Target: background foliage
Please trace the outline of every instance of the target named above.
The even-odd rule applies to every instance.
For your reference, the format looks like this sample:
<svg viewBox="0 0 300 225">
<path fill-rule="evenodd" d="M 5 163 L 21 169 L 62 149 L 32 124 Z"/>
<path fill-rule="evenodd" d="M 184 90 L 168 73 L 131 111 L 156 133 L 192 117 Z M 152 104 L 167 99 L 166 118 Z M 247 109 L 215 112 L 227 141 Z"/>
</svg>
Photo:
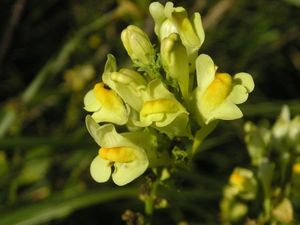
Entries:
<svg viewBox="0 0 300 225">
<path fill-rule="evenodd" d="M 153 42 L 156 41 L 153 31 L 153 22 L 148 13 L 148 6 L 151 1 L 145 0 L 120 1 L 96 0 L 79 1 L 37 0 L 3 0 L 0 4 L 0 94 L 1 98 L 0 119 L 0 225 L 67 224 L 122 224 L 121 215 L 128 209 L 137 212 L 143 212 L 143 203 L 138 199 L 139 185 L 145 181 L 143 177 L 125 187 L 119 188 L 110 183 L 99 185 L 92 181 L 88 170 L 90 162 L 98 148 L 87 133 L 84 123 L 83 96 L 92 86 L 95 81 L 100 79 L 107 53 L 116 55 L 119 63 L 125 65 L 128 58 L 120 40 L 120 31 L 130 24 L 135 24 L 143 28 L 150 36 Z M 264 118 L 274 121 L 283 103 L 289 105 L 293 115 L 300 113 L 300 2 L 296 0 L 280 0 L 276 1 L 260 0 L 199 0 L 197 1 L 174 1 L 176 6 L 185 6 L 190 13 L 197 11 L 201 13 L 206 32 L 206 40 L 199 52 L 210 54 L 223 71 L 232 72 L 246 71 L 252 74 L 257 87 L 249 100 L 242 108 L 245 116 L 240 120 L 222 124 L 218 128 L 203 145 L 203 151 L 196 159 L 192 172 L 183 172 L 174 179 L 177 183 L 171 183 L 160 191 L 161 195 L 169 200 L 169 207 L 155 213 L 154 224 L 174 224 L 185 220 L 193 224 L 219 224 L 219 204 L 222 194 L 222 190 L 234 166 L 247 166 L 250 162 L 244 143 L 243 124 L 246 120 L 259 121 Z M 296 205 L 295 211 L 300 210 L 299 199 L 295 199 Z"/>
</svg>

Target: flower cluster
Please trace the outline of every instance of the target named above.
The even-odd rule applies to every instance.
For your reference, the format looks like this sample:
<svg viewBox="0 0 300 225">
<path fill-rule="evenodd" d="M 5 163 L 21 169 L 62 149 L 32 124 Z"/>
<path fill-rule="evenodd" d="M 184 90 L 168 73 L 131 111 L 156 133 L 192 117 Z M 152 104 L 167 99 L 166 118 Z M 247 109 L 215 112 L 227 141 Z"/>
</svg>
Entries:
<svg viewBox="0 0 300 225">
<path fill-rule="evenodd" d="M 272 127 L 265 121 L 258 125 L 251 122 L 245 123 L 245 139 L 252 166 L 252 169 L 242 168 L 236 168 L 231 175 L 229 179 L 229 183 L 224 190 L 224 197 L 221 203 L 221 210 L 224 223 L 232 222 L 236 222 L 243 218 L 251 208 L 247 206 L 261 204 L 262 209 L 258 213 L 259 222 L 263 224 L 267 221 L 273 221 L 280 224 L 290 224 L 293 220 L 293 206 L 290 196 L 299 195 L 300 181 L 299 183 L 300 173 L 300 116 L 295 116 L 292 120 L 290 117 L 289 107 L 284 106 L 279 117 Z M 247 204 L 248 202 L 261 201 L 255 203 Z"/>
<path fill-rule="evenodd" d="M 125 185 L 144 173 L 149 164 L 154 166 L 156 161 L 169 154 L 157 146 L 158 135 L 162 135 L 171 142 L 176 138 L 185 138 L 193 141 L 195 131 L 190 128 L 203 129 L 216 120 L 231 120 L 241 118 L 243 114 L 236 105 L 246 101 L 249 93 L 253 91 L 254 85 L 251 75 L 244 73 L 238 73 L 232 76 L 227 73 L 219 72 L 212 59 L 207 55 L 199 54 L 199 50 L 204 41 L 204 33 L 200 14 L 196 13 L 190 18 L 183 7 L 174 7 L 173 3 L 168 2 L 164 5 L 158 2 L 152 2 L 149 9 L 155 23 L 155 30 L 159 43 L 158 48 L 154 47 L 146 33 L 137 26 L 130 25 L 121 32 L 121 40 L 132 62 L 132 68 L 118 68 L 116 59 L 112 54 L 108 55 L 101 81 L 95 84 L 92 90 L 88 91 L 84 98 L 84 109 L 92 114 L 86 118 L 86 124 L 90 134 L 100 146 L 99 152 L 93 161 L 90 168 L 92 176 L 97 182 L 107 182 L 112 172 L 112 179 L 118 185 Z M 121 125 L 128 130 L 123 133 L 116 132 Z"/>
</svg>

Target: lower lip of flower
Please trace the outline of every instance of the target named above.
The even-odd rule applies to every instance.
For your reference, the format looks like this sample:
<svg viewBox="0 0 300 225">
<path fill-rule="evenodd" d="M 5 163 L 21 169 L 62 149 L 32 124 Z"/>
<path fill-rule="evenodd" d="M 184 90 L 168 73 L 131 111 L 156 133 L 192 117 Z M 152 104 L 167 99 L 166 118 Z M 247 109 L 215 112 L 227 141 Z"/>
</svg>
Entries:
<svg viewBox="0 0 300 225">
<path fill-rule="evenodd" d="M 156 99 L 158 100 L 153 100 L 147 101 L 144 103 L 140 112 L 141 117 L 142 116 L 146 116 L 150 114 L 163 113 L 174 113 L 179 110 L 178 106 L 175 100 L 171 99 Z"/>
</svg>

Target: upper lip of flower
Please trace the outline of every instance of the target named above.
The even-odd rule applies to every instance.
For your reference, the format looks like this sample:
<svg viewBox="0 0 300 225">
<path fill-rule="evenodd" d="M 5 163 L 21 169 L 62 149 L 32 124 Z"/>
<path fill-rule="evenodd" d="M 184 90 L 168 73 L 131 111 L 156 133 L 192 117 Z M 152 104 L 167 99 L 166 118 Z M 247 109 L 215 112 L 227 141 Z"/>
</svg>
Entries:
<svg viewBox="0 0 300 225">
<path fill-rule="evenodd" d="M 112 108 L 112 109 L 116 110 L 123 106 L 123 103 L 121 98 L 112 90 L 111 90 L 105 86 L 105 84 L 101 82 L 102 83 L 97 83 L 94 87 L 93 91 L 97 99 L 101 104 L 104 107 Z"/>
<path fill-rule="evenodd" d="M 215 78 L 210 84 L 205 91 L 202 96 L 201 101 L 206 103 L 205 107 L 203 110 L 207 111 L 209 113 L 213 110 L 226 99 L 232 89 L 232 79 L 230 75 L 225 73 L 216 73 Z"/>
</svg>

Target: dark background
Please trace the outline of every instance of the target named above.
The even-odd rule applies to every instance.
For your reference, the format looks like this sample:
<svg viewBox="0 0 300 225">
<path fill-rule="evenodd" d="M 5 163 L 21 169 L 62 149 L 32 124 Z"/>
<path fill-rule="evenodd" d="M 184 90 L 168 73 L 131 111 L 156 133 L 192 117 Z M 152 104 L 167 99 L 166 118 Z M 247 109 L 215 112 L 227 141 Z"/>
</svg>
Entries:
<svg viewBox="0 0 300 225">
<path fill-rule="evenodd" d="M 115 55 L 119 64 L 124 65 L 129 61 L 120 39 L 120 33 L 128 24 L 134 24 L 143 28 L 149 35 L 153 43 L 157 41 L 153 31 L 153 22 L 148 12 L 148 6 L 151 1 L 143 0 L 122 1 L 94 0 L 42 0 L 1 0 L 0 5 L 0 174 L 0 224 L 56 224 L 84 225 L 105 224 L 122 224 L 121 215 L 127 209 L 143 213 L 143 205 L 137 196 L 139 184 L 145 181 L 143 177 L 125 187 L 119 188 L 110 182 L 100 185 L 92 181 L 88 171 L 89 163 L 96 153 L 98 147 L 87 133 L 84 123 L 83 97 L 96 80 L 100 80 L 107 54 L 111 53 Z M 190 14 L 197 11 L 201 13 L 206 33 L 206 39 L 199 52 L 211 55 L 221 70 L 232 74 L 243 71 L 252 73 L 256 86 L 247 103 L 241 107 L 245 115 L 243 119 L 227 123 L 222 123 L 203 145 L 205 151 L 197 157 L 193 171 L 179 174 L 171 188 L 165 187 L 160 194 L 169 200 L 170 207 L 156 212 L 154 224 L 175 224 L 184 219 L 194 224 L 219 224 L 219 202 L 229 175 L 234 167 L 249 165 L 249 160 L 243 139 L 243 123 L 249 119 L 255 122 L 265 119 L 274 121 L 284 103 L 289 105 L 293 115 L 300 114 L 300 2 L 296 0 L 280 0 L 276 1 L 262 0 L 199 0 L 197 1 L 174 1 L 175 6 L 184 6 Z M 83 72 L 83 68 L 88 68 L 87 74 Z"/>
</svg>

